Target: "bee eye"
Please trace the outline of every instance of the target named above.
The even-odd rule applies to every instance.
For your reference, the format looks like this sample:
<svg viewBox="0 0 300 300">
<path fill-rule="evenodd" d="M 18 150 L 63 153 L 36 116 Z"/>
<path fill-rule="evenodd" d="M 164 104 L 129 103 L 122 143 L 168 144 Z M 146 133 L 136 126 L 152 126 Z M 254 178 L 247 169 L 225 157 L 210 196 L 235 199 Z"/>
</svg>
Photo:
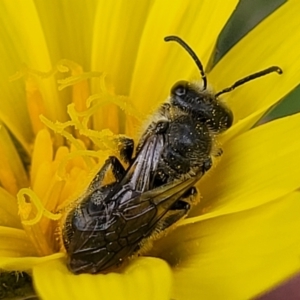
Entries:
<svg viewBox="0 0 300 300">
<path fill-rule="evenodd" d="M 171 95 L 176 96 L 177 96 L 181 97 L 186 95 L 187 93 L 188 85 L 187 87 L 188 83 L 189 82 L 184 81 L 180 81 L 178 82 L 172 87 L 171 91 Z"/>
<path fill-rule="evenodd" d="M 186 93 L 186 91 L 185 87 L 181 86 L 177 86 L 174 92 L 177 96 L 184 96 Z"/>
</svg>

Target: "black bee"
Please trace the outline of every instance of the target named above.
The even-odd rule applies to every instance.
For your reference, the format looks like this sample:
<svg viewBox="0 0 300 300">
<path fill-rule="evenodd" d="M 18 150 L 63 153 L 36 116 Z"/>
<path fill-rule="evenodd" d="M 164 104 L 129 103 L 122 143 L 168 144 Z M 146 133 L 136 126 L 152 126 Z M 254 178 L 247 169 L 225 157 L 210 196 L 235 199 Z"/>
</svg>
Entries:
<svg viewBox="0 0 300 300">
<path fill-rule="evenodd" d="M 106 271 L 119 265 L 124 259 L 141 252 L 149 239 L 153 240 L 179 220 L 186 216 L 192 204 L 196 203 L 195 197 L 196 193 L 195 184 L 212 166 L 212 157 L 221 154 L 221 149 L 215 149 L 215 138 L 230 127 L 233 121 L 232 111 L 218 98 L 222 94 L 228 92 L 248 81 L 272 72 L 283 73 L 279 67 L 272 67 L 239 80 L 230 87 L 216 93 L 207 89 L 207 80 L 201 62 L 189 46 L 177 36 L 168 36 L 164 41 L 176 41 L 187 50 L 199 68 L 202 80 L 202 84 L 180 81 L 172 87 L 170 96 L 168 101 L 162 105 L 154 115 L 137 145 L 135 157 L 132 159 L 133 147 L 133 141 L 129 139 L 124 139 L 121 154 L 125 161 L 129 161 L 129 167 L 125 170 L 119 160 L 115 157 L 110 157 L 98 173 L 84 194 L 73 206 L 69 211 L 65 220 L 63 230 L 63 242 L 68 255 L 68 267 L 74 274 L 85 273 L 96 273 Z M 104 179 L 111 170 L 114 176 L 113 182 L 106 184 Z"/>
</svg>

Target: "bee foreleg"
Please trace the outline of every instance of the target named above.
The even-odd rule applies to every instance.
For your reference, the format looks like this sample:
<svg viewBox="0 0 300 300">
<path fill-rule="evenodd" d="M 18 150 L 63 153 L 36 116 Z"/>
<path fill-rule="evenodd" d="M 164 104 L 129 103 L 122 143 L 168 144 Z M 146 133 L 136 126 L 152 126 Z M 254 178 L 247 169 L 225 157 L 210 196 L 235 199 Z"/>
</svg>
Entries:
<svg viewBox="0 0 300 300">
<path fill-rule="evenodd" d="M 124 177 L 125 171 L 124 167 L 123 166 L 118 159 L 114 156 L 110 156 L 105 162 L 103 166 L 93 179 L 89 187 L 90 191 L 91 190 L 99 189 L 103 184 L 104 179 L 107 173 L 111 170 L 115 178 L 116 182 L 118 182 Z"/>
<path fill-rule="evenodd" d="M 110 156 L 107 160 L 110 164 L 113 174 L 117 182 L 121 181 L 125 174 L 125 170 L 123 166 L 119 160 L 114 156 Z"/>
<path fill-rule="evenodd" d="M 132 159 L 132 156 L 134 148 L 134 142 L 131 138 L 124 136 L 118 138 L 118 147 L 122 160 L 127 163 L 130 163 Z"/>
</svg>

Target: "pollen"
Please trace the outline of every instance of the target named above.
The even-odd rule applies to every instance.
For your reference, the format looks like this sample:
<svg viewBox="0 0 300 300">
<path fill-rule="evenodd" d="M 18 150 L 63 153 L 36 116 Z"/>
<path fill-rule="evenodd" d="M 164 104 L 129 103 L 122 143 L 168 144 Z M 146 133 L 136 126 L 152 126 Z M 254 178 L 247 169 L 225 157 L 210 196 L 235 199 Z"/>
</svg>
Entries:
<svg viewBox="0 0 300 300">
<path fill-rule="evenodd" d="M 25 80 L 27 104 L 31 122 L 36 137 L 33 147 L 29 177 L 30 183 L 26 185 L 31 187 L 20 189 L 17 195 L 20 219 L 26 232 L 35 247 L 38 254 L 42 256 L 51 254 L 59 251 L 61 238 L 59 234 L 60 224 L 70 204 L 79 198 L 96 174 L 106 158 L 118 152 L 118 136 L 108 129 L 98 130 L 92 130 L 93 118 L 99 108 L 106 103 L 113 103 L 132 115 L 139 116 L 135 109 L 129 105 L 127 99 L 123 96 L 115 96 L 105 85 L 104 75 L 96 72 L 84 72 L 80 66 L 68 60 L 62 60 L 49 73 L 43 73 L 27 69 L 21 73 Z M 68 74 L 66 78 L 58 80 L 58 91 L 67 88 L 72 88 L 72 103 L 67 106 L 68 121 L 53 121 L 47 116 L 47 111 L 40 85 L 41 80 L 45 80 L 58 73 Z M 90 95 L 88 79 L 98 77 L 102 83 L 102 93 Z"/>
</svg>

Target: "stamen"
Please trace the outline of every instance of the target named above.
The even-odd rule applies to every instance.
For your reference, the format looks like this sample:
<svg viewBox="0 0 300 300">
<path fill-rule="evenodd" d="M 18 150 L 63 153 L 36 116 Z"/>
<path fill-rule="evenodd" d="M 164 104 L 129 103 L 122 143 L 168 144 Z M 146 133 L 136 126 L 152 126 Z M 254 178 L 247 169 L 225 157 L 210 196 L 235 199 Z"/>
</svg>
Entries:
<svg viewBox="0 0 300 300">
<path fill-rule="evenodd" d="M 29 67 L 24 64 L 21 69 L 14 74 L 15 75 L 10 76 L 9 80 L 12 82 L 13 81 L 18 80 L 24 77 L 30 76 L 37 77 L 41 79 L 48 78 L 54 75 L 57 71 L 56 67 L 52 68 L 50 71 L 46 72 L 44 72 L 29 68 Z"/>
<path fill-rule="evenodd" d="M 99 152 L 91 150 L 77 150 L 79 151 L 74 151 L 67 154 L 61 161 L 57 169 L 57 176 L 58 174 L 59 178 L 64 179 L 66 178 L 66 167 L 69 161 L 73 159 L 78 156 L 79 157 L 94 157 L 99 159 L 101 156 Z"/>
<path fill-rule="evenodd" d="M 31 189 L 27 188 L 23 188 L 18 192 L 17 197 L 19 208 L 19 213 L 23 219 L 22 222 L 25 225 L 31 225 L 31 226 L 36 224 L 41 220 L 42 216 L 44 216 L 51 220 L 59 220 L 62 216 L 62 214 L 58 213 L 53 213 L 49 211 L 43 206 L 42 202 L 39 198 Z M 34 205 L 37 211 L 37 213 L 35 217 L 30 220 L 27 220 L 32 213 L 32 204 Z M 28 196 L 30 199 L 31 203 L 30 203 L 26 200 L 25 196 Z"/>
<path fill-rule="evenodd" d="M 145 119 L 145 115 L 141 115 L 143 114 L 137 110 L 131 103 L 130 105 L 130 98 L 125 96 L 117 95 L 116 95 L 109 91 L 105 82 L 105 80 L 106 74 L 103 74 L 100 78 L 100 82 L 99 84 L 101 93 L 92 95 L 88 98 L 86 104 L 87 108 L 89 108 L 93 102 L 93 105 L 95 112 L 99 107 L 112 103 L 116 105 L 122 110 L 126 112 L 126 114 L 133 116 L 140 121 L 144 120 Z"/>
<path fill-rule="evenodd" d="M 102 75 L 102 73 L 98 72 L 85 72 L 87 73 L 82 73 L 77 75 L 73 75 L 69 77 L 62 79 L 61 79 L 57 81 L 59 85 L 58 90 L 60 91 L 66 88 L 66 87 L 74 85 L 82 81 L 90 79 L 94 77 L 98 77 Z"/>
</svg>

